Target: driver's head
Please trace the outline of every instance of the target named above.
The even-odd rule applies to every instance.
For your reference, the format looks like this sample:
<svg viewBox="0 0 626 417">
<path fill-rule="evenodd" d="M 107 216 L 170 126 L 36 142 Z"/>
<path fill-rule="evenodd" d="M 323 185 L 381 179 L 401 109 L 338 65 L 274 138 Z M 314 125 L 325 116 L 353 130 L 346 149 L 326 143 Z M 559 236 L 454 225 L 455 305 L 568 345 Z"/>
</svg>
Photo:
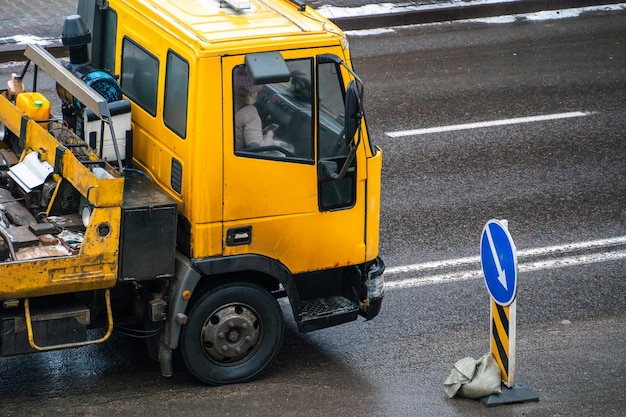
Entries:
<svg viewBox="0 0 626 417">
<path fill-rule="evenodd" d="M 263 87 L 262 85 L 255 85 L 250 78 L 247 73 L 246 68 L 242 66 L 235 69 L 234 76 L 234 86 L 236 93 L 238 101 L 243 102 L 247 102 L 249 97 L 253 94 L 261 91 Z"/>
</svg>

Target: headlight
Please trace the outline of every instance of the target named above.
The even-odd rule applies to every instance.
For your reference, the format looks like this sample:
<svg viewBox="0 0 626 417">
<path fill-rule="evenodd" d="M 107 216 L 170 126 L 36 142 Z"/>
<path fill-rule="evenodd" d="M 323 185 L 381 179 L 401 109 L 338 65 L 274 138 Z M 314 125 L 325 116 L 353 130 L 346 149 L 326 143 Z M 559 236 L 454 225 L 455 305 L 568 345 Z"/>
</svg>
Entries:
<svg viewBox="0 0 626 417">
<path fill-rule="evenodd" d="M 380 257 L 377 257 L 375 261 L 371 265 L 368 269 L 367 274 L 367 278 L 365 283 L 367 288 L 367 296 L 369 300 L 380 298 L 384 295 L 384 278 L 383 274 L 385 267 L 384 263 Z"/>
<path fill-rule="evenodd" d="M 383 275 L 375 277 L 371 277 L 366 281 L 367 289 L 368 299 L 374 299 L 382 297 L 384 293 L 384 279 Z"/>
</svg>

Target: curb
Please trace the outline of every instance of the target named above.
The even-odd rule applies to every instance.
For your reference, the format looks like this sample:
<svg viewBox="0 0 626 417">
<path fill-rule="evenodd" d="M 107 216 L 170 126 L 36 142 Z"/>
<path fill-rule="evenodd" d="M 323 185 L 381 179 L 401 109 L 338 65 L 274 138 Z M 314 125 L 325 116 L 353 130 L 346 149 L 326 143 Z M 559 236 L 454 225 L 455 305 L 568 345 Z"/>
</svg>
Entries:
<svg viewBox="0 0 626 417">
<path fill-rule="evenodd" d="M 424 8 L 402 12 L 374 15 L 336 18 L 329 19 L 343 30 L 359 30 L 379 28 L 383 27 L 430 23 L 517 14 L 573 8 L 623 3 L 626 0 L 605 0 L 601 1 L 585 0 L 517 0 L 498 3 L 458 5 L 448 7 Z M 0 63 L 25 60 L 23 53 L 26 45 L 17 43 L 5 43 L 0 45 Z M 67 56 L 67 49 L 61 44 L 60 39 L 55 39 L 45 47 L 52 55 L 58 58 Z"/>
<path fill-rule="evenodd" d="M 518 0 L 499 3 L 462 5 L 448 7 L 426 8 L 419 10 L 385 14 L 373 16 L 359 16 L 330 19 L 343 30 L 353 30 L 374 29 L 383 27 L 430 23 L 518 14 L 531 13 L 546 11 L 623 3 L 625 0 L 605 0 L 601 1 L 585 0 Z"/>
</svg>

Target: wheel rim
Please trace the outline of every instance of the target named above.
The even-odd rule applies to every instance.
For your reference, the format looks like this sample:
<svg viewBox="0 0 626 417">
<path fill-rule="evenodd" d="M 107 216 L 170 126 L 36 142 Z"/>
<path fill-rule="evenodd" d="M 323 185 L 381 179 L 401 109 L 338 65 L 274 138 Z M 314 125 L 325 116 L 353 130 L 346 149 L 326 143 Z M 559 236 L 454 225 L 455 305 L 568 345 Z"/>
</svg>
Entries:
<svg viewBox="0 0 626 417">
<path fill-rule="evenodd" d="M 233 304 L 221 307 L 211 314 L 203 325 L 201 333 L 201 344 L 204 354 L 211 360 L 221 365 L 235 365 L 243 362 L 253 355 L 260 345 L 262 337 L 262 323 L 256 311 L 248 305 L 238 304 Z"/>
</svg>

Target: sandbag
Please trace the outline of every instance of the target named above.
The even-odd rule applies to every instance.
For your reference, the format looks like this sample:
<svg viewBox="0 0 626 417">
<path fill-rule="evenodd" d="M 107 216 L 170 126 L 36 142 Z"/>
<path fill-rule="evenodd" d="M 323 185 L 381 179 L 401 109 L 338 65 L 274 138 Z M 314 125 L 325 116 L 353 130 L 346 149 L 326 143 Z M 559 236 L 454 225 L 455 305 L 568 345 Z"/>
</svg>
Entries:
<svg viewBox="0 0 626 417">
<path fill-rule="evenodd" d="M 451 398 L 458 394 L 463 397 L 470 398 L 479 398 L 494 394 L 501 394 L 501 370 L 490 352 L 477 360 L 468 356 L 456 362 L 450 375 L 444 383 L 444 389 L 447 395 Z"/>
</svg>

